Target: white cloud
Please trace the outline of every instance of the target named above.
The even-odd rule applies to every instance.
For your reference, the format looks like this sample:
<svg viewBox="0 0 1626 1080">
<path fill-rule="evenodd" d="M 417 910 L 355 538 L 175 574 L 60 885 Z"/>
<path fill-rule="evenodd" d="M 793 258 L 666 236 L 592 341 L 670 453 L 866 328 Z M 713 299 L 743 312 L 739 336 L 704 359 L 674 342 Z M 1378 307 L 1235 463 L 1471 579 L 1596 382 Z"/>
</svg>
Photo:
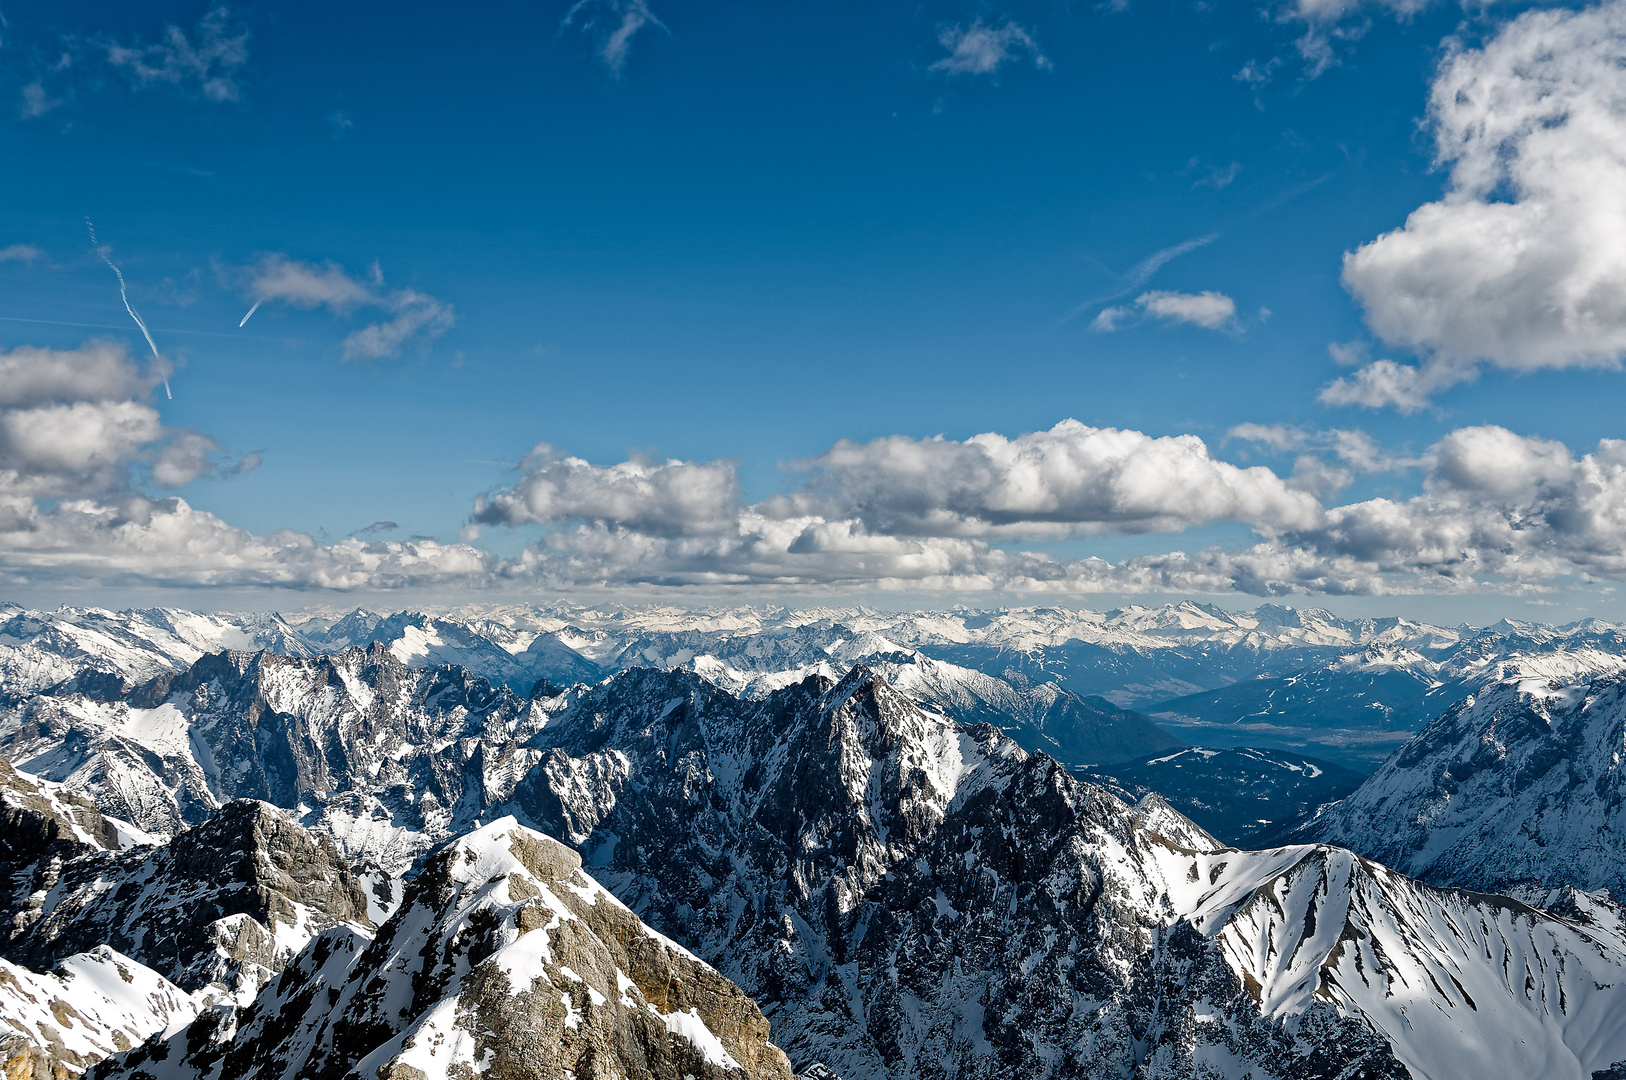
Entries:
<svg viewBox="0 0 1626 1080">
<path fill-rule="evenodd" d="M 212 436 L 163 425 L 157 410 L 144 401 L 161 377 L 157 370 L 142 370 L 119 345 L 94 342 L 74 351 L 22 347 L 0 355 L 0 582 L 36 583 L 43 579 L 195 585 L 231 583 L 343 588 L 486 578 L 495 558 L 462 544 L 345 542 L 326 546 L 293 531 L 254 536 L 176 498 L 154 499 L 137 491 L 135 481 L 143 476 L 159 486 L 180 487 L 207 473 L 239 473 L 258 465 L 257 453 L 229 462 Z"/>
<path fill-rule="evenodd" d="M 1219 329 L 1233 323 L 1235 318 L 1235 302 L 1229 297 L 1216 291 L 1206 291 L 1196 294 L 1186 294 L 1169 291 L 1155 291 L 1141 295 L 1136 301 L 1137 306 L 1153 317 L 1171 322 L 1192 324 L 1209 329 Z"/>
<path fill-rule="evenodd" d="M 0 355 L 0 499 L 12 508 L 35 499 L 101 498 L 130 492 L 133 469 L 162 486 L 179 487 L 211 471 L 246 471 L 259 462 L 256 455 L 231 463 L 217 442 L 206 435 L 163 425 L 158 412 L 144 400 L 168 371 L 156 364 L 142 370 L 119 344 L 94 341 L 74 351 L 21 347 Z"/>
<path fill-rule="evenodd" d="M 201 96 L 215 102 L 237 101 L 241 95 L 239 76 L 248 59 L 248 31 L 234 25 L 232 14 L 227 7 L 215 7 L 199 21 L 191 37 L 175 25 L 168 26 L 159 42 L 151 44 L 136 43 L 127 45 L 105 38 L 98 42 L 109 64 L 126 75 L 138 89 L 165 86 Z"/>
<path fill-rule="evenodd" d="M 599 37 L 598 55 L 609 71 L 619 77 L 624 67 L 633 38 L 646 26 L 666 29 L 644 0 L 578 0 L 568 10 L 561 23 L 561 27 L 570 27 L 580 21 L 582 31 L 596 33 Z"/>
<path fill-rule="evenodd" d="M 563 456 L 543 442 L 521 462 L 522 479 L 510 489 L 477 497 L 472 520 L 480 524 L 556 523 L 576 518 L 602 522 L 654 535 L 706 535 L 733 529 L 739 512 L 740 487 L 731 461 L 688 463 L 676 460 L 659 463 L 636 459 L 601 469 L 580 458 Z"/>
<path fill-rule="evenodd" d="M 322 307 L 337 315 L 346 315 L 360 308 L 376 308 L 389 312 L 393 317 L 363 327 L 344 338 L 342 356 L 345 361 L 385 359 L 399 354 L 410 342 L 432 340 L 454 325 L 456 318 L 453 306 L 412 288 L 386 290 L 381 268 L 375 263 L 367 280 L 357 279 L 331 260 L 319 265 L 293 260 L 278 252 L 264 256 L 245 273 L 247 295 L 257 305 L 271 300 L 306 309 Z"/>
<path fill-rule="evenodd" d="M 1092 322 L 1090 328 L 1098 332 L 1111 332 L 1146 318 L 1153 318 L 1169 323 L 1194 325 L 1207 329 L 1220 330 L 1235 327 L 1236 306 L 1232 298 L 1213 290 L 1192 294 L 1169 291 L 1151 291 L 1138 296 L 1133 304 L 1104 308 Z"/>
<path fill-rule="evenodd" d="M 21 262 L 29 264 L 42 257 L 44 253 L 40 248 L 27 244 L 14 244 L 4 247 L 0 247 L 0 263 L 7 262 Z"/>
<path fill-rule="evenodd" d="M 33 406 L 55 402 L 86 401 L 107 402 L 146 396 L 167 372 L 159 370 L 143 370 L 133 362 L 122 345 L 109 342 L 92 342 L 76 350 L 61 350 L 21 346 L 9 352 L 0 352 L 0 407 Z"/>
<path fill-rule="evenodd" d="M 185 586 L 271 586 L 341 590 L 361 588 L 375 589 L 448 583 L 480 584 L 489 581 L 497 560 L 488 553 L 462 544 L 441 544 L 430 541 L 369 543 L 354 538 L 326 546 L 301 533 L 281 530 L 259 537 L 193 508 L 180 498 L 152 499 L 132 494 L 114 498 L 61 502 L 50 508 L 0 499 L 0 580 L 35 582 L 48 575 L 53 579 L 111 584 L 128 582 Z"/>
<path fill-rule="evenodd" d="M 939 43 L 949 54 L 930 65 L 930 69 L 952 75 L 992 75 L 1009 61 L 1027 57 L 1041 70 L 1049 70 L 1053 64 L 1042 54 L 1030 33 L 1012 20 L 999 27 L 987 25 L 979 17 L 968 26 L 956 25 L 944 28 L 939 35 Z"/>
<path fill-rule="evenodd" d="M 142 494 L 138 480 L 174 486 L 230 467 L 208 435 L 165 427 L 143 399 L 152 379 L 109 345 L 69 353 L 34 350 L 44 376 L 10 396 L 0 408 L 0 581 L 262 586 L 332 590 L 448 586 L 492 589 L 671 586 L 944 590 L 1061 594 L 1151 591 L 1271 595 L 1548 590 L 1573 580 L 1626 579 L 1626 441 L 1603 440 L 1590 453 L 1490 426 L 1455 430 L 1414 460 L 1388 453 L 1360 431 L 1240 424 L 1228 437 L 1298 457 L 1292 477 L 1214 459 L 1200 439 L 1091 428 L 1073 421 L 1014 439 L 990 433 L 964 440 L 892 438 L 838 444 L 801 467 L 799 487 L 755 505 L 744 504 L 734 463 L 633 460 L 601 468 L 540 445 L 525 461 L 517 484 L 476 500 L 473 524 L 542 525 L 542 536 L 515 556 L 502 557 L 469 543 L 371 542 L 361 538 L 394 527 L 385 521 L 332 545 L 286 529 L 256 536 L 176 499 Z M 1013 541 L 1176 530 L 1222 521 L 1243 524 L 1259 537 L 1250 547 L 1148 554 L 1115 562 L 1004 548 Z M 1324 507 L 1321 497 L 1351 476 L 1421 468 L 1420 494 Z M 0 358 L 18 368 L 16 351 Z"/>
<path fill-rule="evenodd" d="M 373 282 L 367 283 L 355 279 L 336 263 L 330 260 L 320 265 L 292 260 L 279 252 L 262 257 L 259 263 L 249 271 L 249 293 L 255 301 L 273 300 L 308 309 L 324 306 L 337 314 L 346 314 L 359 306 L 370 306 L 378 302 L 374 288 L 382 282 L 381 272 L 375 271 Z"/>
<path fill-rule="evenodd" d="M 415 338 L 427 340 L 438 336 L 455 323 L 455 313 L 451 306 L 416 290 L 404 289 L 388 294 L 387 307 L 396 314 L 385 322 L 372 324 L 348 336 L 343 343 L 343 360 L 376 360 L 398 355 L 404 345 Z"/>
<path fill-rule="evenodd" d="M 1533 10 L 1510 22 L 1483 50 L 1455 50 L 1444 59 L 1431 90 L 1430 111 L 1439 162 L 1451 168 L 1446 196 L 1413 211 L 1404 225 L 1345 255 L 1343 283 L 1364 306 L 1370 327 L 1386 342 L 1414 350 L 1425 358 L 1418 369 L 1385 361 L 1329 388 L 1331 402 L 1415 408 L 1445 386 L 1471 378 L 1482 362 L 1516 371 L 1583 366 L 1616 366 L 1626 354 L 1626 4 L 1613 2 L 1579 11 Z"/>
<path fill-rule="evenodd" d="M 1338 378 L 1318 393 L 1318 399 L 1328 405 L 1373 408 L 1393 408 L 1404 413 L 1414 413 L 1426 407 L 1435 392 L 1461 381 L 1465 375 L 1471 377 L 1472 369 L 1446 363 L 1434 363 L 1421 366 L 1402 364 L 1389 359 L 1382 359 L 1363 366 L 1350 376 Z"/>
<path fill-rule="evenodd" d="M 704 500 L 706 530 L 665 528 L 660 534 L 628 523 L 650 511 L 636 497 L 599 515 L 552 513 L 580 523 L 551 530 L 523 553 L 492 568 L 499 579 L 552 585 L 731 585 L 1069 593 L 1120 591 L 1370 594 L 1543 590 L 1562 578 L 1626 577 L 1626 442 L 1608 440 L 1578 459 L 1564 445 L 1485 426 L 1454 431 L 1417 460 L 1384 453 L 1365 433 L 1245 425 L 1232 434 L 1280 450 L 1326 454 L 1329 467 L 1359 474 L 1422 466 L 1423 493 L 1409 500 L 1374 499 L 1323 510 L 1315 498 L 1265 469 L 1245 470 L 1208 458 L 1195 439 L 1153 440 L 1139 433 L 1101 432 L 1071 423 L 1015 441 L 988 435 L 964 442 L 897 438 L 839 445 L 813 463 L 807 488 L 754 506 L 735 506 L 729 526 L 720 528 L 724 499 Z M 1252 547 L 1145 555 L 1114 563 L 1092 558 L 1069 560 L 992 546 L 988 539 L 1179 527 L 1211 520 L 1239 521 L 1262 536 Z M 1088 462 L 1047 442 L 1088 443 L 1095 437 L 1150 454 L 1151 464 L 1131 470 L 1123 453 Z"/>
<path fill-rule="evenodd" d="M 1265 447 L 1275 452 L 1296 454 L 1293 471 L 1287 482 L 1289 486 L 1323 498 L 1350 486 L 1358 476 L 1398 471 L 1418 465 L 1418 460 L 1385 451 L 1365 432 L 1347 429 L 1306 430 L 1295 426 L 1246 423 L 1234 426 L 1226 435 L 1226 441 L 1242 441 Z"/>
</svg>

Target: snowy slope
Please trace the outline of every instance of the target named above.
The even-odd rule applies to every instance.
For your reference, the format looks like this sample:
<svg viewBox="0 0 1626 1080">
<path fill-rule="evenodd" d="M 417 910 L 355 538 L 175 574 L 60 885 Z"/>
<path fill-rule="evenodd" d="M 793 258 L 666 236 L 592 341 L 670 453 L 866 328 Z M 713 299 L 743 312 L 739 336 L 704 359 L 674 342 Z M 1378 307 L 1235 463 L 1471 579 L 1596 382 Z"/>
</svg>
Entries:
<svg viewBox="0 0 1626 1080">
<path fill-rule="evenodd" d="M 37 973 L 0 959 L 0 1063 L 7 1079 L 29 1080 L 35 1076 L 75 1076 L 100 1059 L 140 1044 L 153 1035 L 167 1036 L 185 1027 L 198 1012 L 198 1002 L 152 970 L 104 945 L 89 952 L 66 957 L 52 973 Z"/>
<path fill-rule="evenodd" d="M 1152 848 L 1174 909 L 1215 941 L 1264 1014 L 1291 1024 L 1320 1000 L 1361 1018 L 1384 1036 L 1396 1055 L 1419 1080 L 1475 1080 L 1486 1077 L 1537 1077 L 1582 1080 L 1626 1057 L 1626 950 L 1615 911 L 1582 898 L 1568 921 L 1498 897 L 1430 888 L 1336 847 L 1294 847 L 1265 852 L 1190 853 Z"/>
</svg>

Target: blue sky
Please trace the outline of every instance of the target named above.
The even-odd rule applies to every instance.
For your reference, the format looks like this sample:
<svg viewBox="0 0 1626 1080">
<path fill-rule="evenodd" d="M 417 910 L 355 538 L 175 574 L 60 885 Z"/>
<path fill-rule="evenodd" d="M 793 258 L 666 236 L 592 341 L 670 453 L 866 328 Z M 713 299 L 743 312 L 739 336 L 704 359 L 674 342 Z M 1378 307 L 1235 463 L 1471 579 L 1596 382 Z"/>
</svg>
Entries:
<svg viewBox="0 0 1626 1080">
<path fill-rule="evenodd" d="M 24 600 L 312 603 L 505 595 L 871 598 L 893 602 L 1086 603 L 1193 594 L 1247 606 L 1261 598 L 1460 618 L 1621 615 L 1611 584 L 1626 568 L 1610 515 L 1626 506 L 1598 440 L 1617 437 L 1626 319 L 1615 210 L 1611 57 L 1626 53 L 1617 9 L 1331 4 L 758 5 L 610 0 L 486 8 L 0 4 L 0 340 L 13 380 L 49 368 L 50 380 L 0 401 L 13 522 L 0 521 L 0 572 L 8 594 Z M 103 256 L 119 267 L 163 357 L 156 368 Z M 1557 87 L 1568 111 L 1532 121 L 1532 87 Z M 1391 243 L 1377 240 L 1431 203 L 1444 209 Z M 1547 221 L 1534 245 L 1497 208 Z M 1470 175 L 1488 160 L 1514 161 L 1507 176 Z M 1473 105 L 1429 105 L 1448 83 Z M 1546 69 L 1516 62 L 1543 41 Z M 1478 141 L 1441 165 L 1439 146 Z"/>
</svg>

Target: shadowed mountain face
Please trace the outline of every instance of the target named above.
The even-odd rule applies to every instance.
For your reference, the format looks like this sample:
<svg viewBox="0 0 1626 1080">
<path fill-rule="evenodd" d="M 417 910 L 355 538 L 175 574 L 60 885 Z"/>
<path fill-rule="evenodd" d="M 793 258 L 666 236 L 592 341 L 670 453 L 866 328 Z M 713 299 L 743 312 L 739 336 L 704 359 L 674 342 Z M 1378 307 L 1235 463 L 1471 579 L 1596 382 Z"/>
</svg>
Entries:
<svg viewBox="0 0 1626 1080">
<path fill-rule="evenodd" d="M 1134 800 L 1154 792 L 1224 843 L 1243 848 L 1268 846 L 1323 806 L 1353 792 L 1366 776 L 1333 763 L 1280 751 L 1251 748 L 1191 748 L 1081 772 L 1081 778 L 1096 780 Z"/>
</svg>

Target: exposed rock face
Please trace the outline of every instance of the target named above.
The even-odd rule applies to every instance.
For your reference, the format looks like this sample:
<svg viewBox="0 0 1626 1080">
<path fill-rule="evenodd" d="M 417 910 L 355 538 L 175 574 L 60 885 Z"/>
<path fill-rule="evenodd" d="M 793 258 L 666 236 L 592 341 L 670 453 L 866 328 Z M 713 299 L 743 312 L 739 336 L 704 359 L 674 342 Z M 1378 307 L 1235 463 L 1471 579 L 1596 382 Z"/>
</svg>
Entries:
<svg viewBox="0 0 1626 1080">
<path fill-rule="evenodd" d="M 317 932 L 344 920 L 368 924 L 367 898 L 328 838 L 307 833 L 275 808 L 249 799 L 228 804 L 214 819 L 181 834 L 167 846 L 116 852 L 85 850 L 73 855 L 47 854 L 13 876 L 4 911 L 5 924 L 0 956 L 39 971 L 68 956 L 107 945 L 157 970 L 189 992 L 212 986 L 229 995 L 251 995 Z"/>
<path fill-rule="evenodd" d="M 91 799 L 39 778 L 16 771 L 7 761 L 0 757 L 0 874 L 13 874 L 48 854 L 68 857 L 90 851 L 115 850 L 120 847 L 120 831 L 115 823 L 104 816 Z"/>
<path fill-rule="evenodd" d="M 768 1041 L 768 1022 L 739 988 L 671 941 L 653 932 L 581 870 L 576 853 L 506 817 L 446 845 L 410 884 L 402 906 L 371 941 L 352 927 L 335 928 L 319 938 L 231 1024 L 211 1014 L 187 1031 L 104 1063 L 96 1077 L 324 1080 L 352 1075 L 387 1080 L 491 1077 L 496 1079 L 654 1077 L 664 1080 L 792 1080 L 786 1057 Z"/>
<path fill-rule="evenodd" d="M 1350 796 L 1324 809 L 1298 835 L 1344 845 L 1425 881 L 1539 898 L 1555 887 L 1607 888 L 1620 898 L 1626 891 L 1626 676 L 1550 671 L 1535 657 L 1499 665 L 1479 689 L 1426 726 Z"/>
</svg>

